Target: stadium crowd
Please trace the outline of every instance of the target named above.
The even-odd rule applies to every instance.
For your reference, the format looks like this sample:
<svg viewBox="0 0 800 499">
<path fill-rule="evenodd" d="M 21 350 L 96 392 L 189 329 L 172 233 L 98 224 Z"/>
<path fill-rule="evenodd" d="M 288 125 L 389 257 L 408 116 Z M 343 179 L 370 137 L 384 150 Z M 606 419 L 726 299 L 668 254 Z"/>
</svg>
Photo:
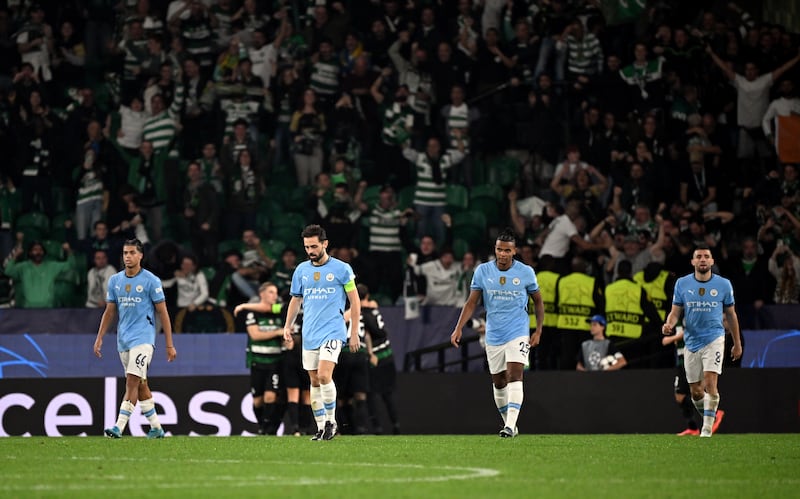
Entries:
<svg viewBox="0 0 800 499">
<path fill-rule="evenodd" d="M 493 239 L 505 225 L 517 231 L 521 259 L 535 268 L 550 295 L 551 331 L 578 330 L 582 335 L 551 335 L 539 350 L 538 368 L 575 368 L 580 341 L 589 338 L 587 318 L 599 313 L 609 317 L 606 333 L 630 340 L 647 337 L 646 310 L 633 310 L 639 329 L 616 327 L 611 317 L 622 306 L 609 299 L 609 285 L 619 294 L 642 288 L 664 318 L 673 277 L 691 272 L 690 251 L 701 242 L 713 248 L 719 272 L 732 280 L 742 329 L 759 327 L 758 310 L 767 303 L 798 303 L 800 254 L 798 40 L 782 26 L 760 22 L 733 1 L 634 2 L 585 0 L 271 0 L 53 0 L 36 3 L 16 0 L 0 9 L 0 249 L 7 256 L 0 286 L 0 303 L 18 307 L 97 307 L 103 304 L 105 283 L 116 269 L 123 239 L 137 237 L 147 246 L 145 265 L 164 281 L 172 315 L 207 307 L 231 311 L 239 304 L 258 300 L 258 286 L 270 279 L 286 297 L 293 269 L 304 256 L 299 233 L 307 223 L 321 223 L 329 233 L 331 254 L 351 265 L 379 305 L 417 298 L 430 305 L 462 305 L 476 264 L 492 257 Z M 658 365 L 660 340 L 632 343 L 625 355 L 630 365 Z"/>
</svg>

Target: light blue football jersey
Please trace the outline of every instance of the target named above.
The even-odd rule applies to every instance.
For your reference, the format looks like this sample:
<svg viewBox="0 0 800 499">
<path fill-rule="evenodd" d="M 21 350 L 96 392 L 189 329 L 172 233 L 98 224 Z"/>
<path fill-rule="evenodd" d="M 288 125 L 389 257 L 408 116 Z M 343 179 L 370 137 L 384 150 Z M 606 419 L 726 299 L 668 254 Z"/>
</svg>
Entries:
<svg viewBox="0 0 800 499">
<path fill-rule="evenodd" d="M 534 270 L 529 266 L 515 259 L 510 268 L 504 271 L 499 269 L 494 261 L 481 264 L 475 269 L 470 289 L 482 291 L 484 306 L 487 312 L 486 325 L 486 344 L 494 346 L 501 345 L 521 336 L 529 336 L 529 318 L 527 310 L 528 296 L 540 289 Z"/>
<path fill-rule="evenodd" d="M 685 323 L 684 327 L 685 335 L 684 339 L 686 346 L 692 353 L 725 334 L 723 323 L 723 316 L 724 308 L 735 304 L 732 286 L 729 280 L 715 274 L 706 282 L 697 281 L 693 273 L 677 279 L 674 290 L 673 304 L 683 307 Z"/>
<path fill-rule="evenodd" d="M 155 345 L 155 304 L 164 301 L 165 297 L 160 279 L 147 270 L 143 269 L 133 277 L 126 276 L 124 270 L 109 278 L 106 301 L 116 303 L 118 315 L 117 338 L 118 351 L 123 352 L 129 350 L 133 347 L 144 344 Z"/>
<path fill-rule="evenodd" d="M 315 266 L 308 260 L 298 265 L 293 274 L 290 291 L 291 295 L 303 298 L 303 322 L 302 329 L 303 349 L 310 350 L 318 349 L 326 341 L 334 339 L 346 341 L 346 327 L 343 315 L 346 301 L 346 292 L 344 288 L 347 283 L 354 280 L 355 276 L 350 265 L 330 256 L 325 264 L 320 266 Z"/>
</svg>

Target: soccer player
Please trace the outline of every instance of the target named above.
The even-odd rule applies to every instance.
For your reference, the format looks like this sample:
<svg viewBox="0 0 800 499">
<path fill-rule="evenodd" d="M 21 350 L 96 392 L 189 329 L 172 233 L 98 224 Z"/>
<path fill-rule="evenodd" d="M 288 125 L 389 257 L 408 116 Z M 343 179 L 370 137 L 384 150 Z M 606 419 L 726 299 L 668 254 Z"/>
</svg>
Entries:
<svg viewBox="0 0 800 499">
<path fill-rule="evenodd" d="M 104 430 L 106 436 L 119 439 L 138 400 L 143 414 L 152 427 L 147 434 L 147 438 L 163 438 L 165 433 L 159 422 L 153 398 L 147 380 L 147 371 L 153 356 L 156 334 L 156 313 L 163 329 L 166 343 L 167 361 L 172 362 L 178 356 L 173 342 L 171 324 L 160 279 L 141 266 L 143 255 L 143 244 L 137 239 L 129 239 L 123 245 L 123 256 L 124 270 L 109 278 L 105 308 L 94 345 L 94 353 L 98 358 L 102 357 L 101 350 L 104 336 L 118 314 L 117 347 L 126 375 L 126 390 L 115 425 Z"/>
<path fill-rule="evenodd" d="M 275 435 L 281 422 L 276 410 L 276 404 L 281 383 L 281 372 L 283 356 L 282 351 L 284 320 L 282 306 L 278 301 L 278 290 L 276 285 L 270 282 L 264 282 L 259 286 L 258 293 L 261 300 L 257 303 L 245 303 L 237 305 L 234 310 L 234 315 L 246 310 L 245 323 L 248 336 L 246 360 L 251 374 L 251 391 L 253 398 L 253 410 L 259 424 L 259 434 Z"/>
<path fill-rule="evenodd" d="M 523 369 L 528 362 L 530 348 L 536 346 L 540 341 L 544 319 L 544 307 L 535 272 L 531 267 L 515 259 L 516 243 L 514 232 L 508 228 L 498 235 L 495 244 L 495 261 L 479 264 L 473 276 L 470 293 L 451 336 L 451 343 L 458 348 L 462 335 L 462 329 L 472 316 L 478 302 L 482 296 L 486 313 L 486 351 L 490 373 L 493 381 L 495 403 L 503 419 L 504 426 L 499 435 L 503 438 L 512 438 L 518 433 L 516 424 L 523 399 Z M 529 337 L 529 319 L 527 308 L 529 296 L 533 299 L 537 324 L 535 331 Z"/>
<path fill-rule="evenodd" d="M 351 313 L 355 316 L 360 316 L 360 301 L 357 293 L 354 273 L 349 265 L 327 254 L 328 241 L 325 230 L 320 225 L 307 225 L 302 233 L 304 248 L 309 259 L 298 265 L 292 277 L 291 294 L 284 330 L 284 339 L 289 342 L 293 330 L 292 326 L 301 304 L 304 310 L 302 335 L 303 349 L 303 366 L 309 374 L 311 385 L 311 405 L 317 425 L 317 431 L 312 440 L 332 440 L 337 432 L 335 413 L 337 393 L 332 377 L 342 346 L 348 336 L 343 316 L 345 308 L 345 298 L 349 299 Z M 349 346 L 351 353 L 359 350 L 357 321 L 351 321 Z"/>
<path fill-rule="evenodd" d="M 722 371 L 725 339 L 725 329 L 723 325 L 723 312 L 729 325 L 733 339 L 731 358 L 736 361 L 742 354 L 741 340 L 732 287 L 730 281 L 712 272 L 714 261 L 709 247 L 700 246 L 694 250 L 691 262 L 696 271 L 677 280 L 671 310 L 662 328 L 662 334 L 673 335 L 682 313 L 684 314 L 684 340 L 686 348 L 684 355 L 684 365 L 694 407 L 704 417 L 700 437 L 712 437 L 720 397 L 717 386 L 718 378 Z"/>
</svg>

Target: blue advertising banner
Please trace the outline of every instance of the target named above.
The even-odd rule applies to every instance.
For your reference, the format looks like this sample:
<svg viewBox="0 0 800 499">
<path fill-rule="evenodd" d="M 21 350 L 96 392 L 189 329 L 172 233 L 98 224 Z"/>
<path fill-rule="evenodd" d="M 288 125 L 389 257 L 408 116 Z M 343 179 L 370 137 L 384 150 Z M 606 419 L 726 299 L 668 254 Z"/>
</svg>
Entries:
<svg viewBox="0 0 800 499">
<path fill-rule="evenodd" d="M 38 378 L 113 377 L 122 375 L 122 368 L 116 349 L 116 335 L 106 335 L 103 348 L 103 357 L 99 359 L 93 355 L 94 334 L 23 334 L 19 335 L 0 335 L 0 378 Z M 249 372 L 245 364 L 246 335 L 242 333 L 221 334 L 180 334 L 174 336 L 179 358 L 173 363 L 167 363 L 162 338 L 157 339 L 156 352 L 148 373 L 155 378 L 170 376 L 225 375 L 245 375 Z M 749 330 L 743 332 L 746 338 L 742 367 L 759 368 L 800 367 L 800 330 Z M 446 327 L 452 327 L 451 316 L 440 323 L 433 318 L 429 324 L 393 335 L 393 345 L 397 370 L 401 370 L 406 351 L 446 341 L 449 333 Z M 476 362 L 470 370 L 482 370 L 482 362 Z M 457 349 L 448 349 L 448 357 L 458 355 Z M 435 362 L 435 356 L 429 356 L 428 363 Z M 460 370 L 460 366 L 452 366 L 452 371 Z"/>
<path fill-rule="evenodd" d="M 745 331 L 746 341 L 741 367 L 760 368 L 800 367 L 800 330 L 760 330 L 758 331 Z"/>
<path fill-rule="evenodd" d="M 90 334 L 0 335 L 0 378 L 45 378 L 122 376 L 123 368 L 116 347 L 116 335 L 105 335 L 101 359 L 97 358 L 92 351 L 96 335 Z M 176 362 L 167 363 L 162 337 L 157 339 L 156 350 L 147 375 L 157 378 L 167 376 L 220 375 L 238 375 L 250 373 L 245 364 L 246 334 L 183 334 L 174 336 L 178 354 Z"/>
</svg>

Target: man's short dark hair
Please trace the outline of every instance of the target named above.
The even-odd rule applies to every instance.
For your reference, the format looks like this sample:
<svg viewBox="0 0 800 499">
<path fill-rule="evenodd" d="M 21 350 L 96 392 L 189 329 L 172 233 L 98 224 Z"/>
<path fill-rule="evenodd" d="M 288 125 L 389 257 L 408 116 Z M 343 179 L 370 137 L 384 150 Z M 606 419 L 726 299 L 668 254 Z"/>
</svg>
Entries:
<svg viewBox="0 0 800 499">
<path fill-rule="evenodd" d="M 497 241 L 510 242 L 514 243 L 516 246 L 516 234 L 511 228 L 507 227 L 498 235 L 496 239 Z"/>
<path fill-rule="evenodd" d="M 124 242 L 123 246 L 135 246 L 138 252 L 143 254 L 144 252 L 143 244 L 139 239 L 135 238 L 131 239 L 129 239 Z"/>
<path fill-rule="evenodd" d="M 317 237 L 321 242 L 327 240 L 327 235 L 325 229 L 319 225 L 315 224 L 312 224 L 305 227 L 301 234 L 302 238 L 306 238 Z"/>
</svg>

